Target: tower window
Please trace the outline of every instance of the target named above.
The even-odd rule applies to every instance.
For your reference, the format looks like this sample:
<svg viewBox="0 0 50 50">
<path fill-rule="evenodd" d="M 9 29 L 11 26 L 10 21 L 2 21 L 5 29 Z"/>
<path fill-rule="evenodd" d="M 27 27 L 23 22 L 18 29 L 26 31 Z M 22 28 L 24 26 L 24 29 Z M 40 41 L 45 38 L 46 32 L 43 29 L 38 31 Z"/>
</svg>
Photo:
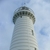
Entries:
<svg viewBox="0 0 50 50">
<path fill-rule="evenodd" d="M 22 19 L 22 16 L 21 17 Z"/>
<path fill-rule="evenodd" d="M 16 14 L 15 16 L 17 16 Z"/>
<path fill-rule="evenodd" d="M 30 15 L 30 13 L 27 14 Z"/>
<path fill-rule="evenodd" d="M 36 48 L 34 49 L 36 50 Z"/>
<path fill-rule="evenodd" d="M 21 16 L 21 11 L 20 14 Z"/>
<path fill-rule="evenodd" d="M 23 14 L 24 16 L 24 12 L 23 10 Z"/>
<path fill-rule="evenodd" d="M 16 14 L 19 16 L 19 13 Z"/>
<path fill-rule="evenodd" d="M 25 9 L 25 7 L 22 7 L 22 9 Z"/>
<path fill-rule="evenodd" d="M 34 35 L 33 30 L 32 31 L 32 35 Z"/>
<path fill-rule="evenodd" d="M 26 13 L 27 15 L 27 12 Z"/>
<path fill-rule="evenodd" d="M 22 10 L 28 10 L 28 8 L 26 7 L 22 7 Z"/>
</svg>

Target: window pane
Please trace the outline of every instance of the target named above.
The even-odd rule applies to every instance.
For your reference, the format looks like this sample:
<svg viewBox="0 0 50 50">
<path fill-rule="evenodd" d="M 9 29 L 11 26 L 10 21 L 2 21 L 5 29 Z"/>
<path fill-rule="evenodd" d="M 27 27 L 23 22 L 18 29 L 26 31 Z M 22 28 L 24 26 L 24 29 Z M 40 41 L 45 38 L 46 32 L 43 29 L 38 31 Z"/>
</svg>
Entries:
<svg viewBox="0 0 50 50">
<path fill-rule="evenodd" d="M 32 31 L 32 35 L 34 35 L 33 30 Z"/>
</svg>

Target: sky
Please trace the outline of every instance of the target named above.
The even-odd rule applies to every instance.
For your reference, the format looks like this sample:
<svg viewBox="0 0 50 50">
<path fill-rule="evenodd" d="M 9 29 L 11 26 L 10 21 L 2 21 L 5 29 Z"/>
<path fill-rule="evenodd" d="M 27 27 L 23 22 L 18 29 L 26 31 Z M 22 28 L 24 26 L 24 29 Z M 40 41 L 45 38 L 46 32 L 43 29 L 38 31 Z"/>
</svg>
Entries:
<svg viewBox="0 0 50 50">
<path fill-rule="evenodd" d="M 35 24 L 33 25 L 34 27 L 35 33 L 36 31 L 36 36 L 38 44 L 38 46 L 39 50 L 50 50 L 50 0 L 0 0 L 0 50 L 9 50 L 10 48 L 11 40 L 14 28 L 13 20 L 12 20 L 14 13 L 15 10 L 20 7 L 23 6 L 24 3 L 27 3 L 24 5 L 32 9 L 34 12 L 36 20 Z"/>
</svg>

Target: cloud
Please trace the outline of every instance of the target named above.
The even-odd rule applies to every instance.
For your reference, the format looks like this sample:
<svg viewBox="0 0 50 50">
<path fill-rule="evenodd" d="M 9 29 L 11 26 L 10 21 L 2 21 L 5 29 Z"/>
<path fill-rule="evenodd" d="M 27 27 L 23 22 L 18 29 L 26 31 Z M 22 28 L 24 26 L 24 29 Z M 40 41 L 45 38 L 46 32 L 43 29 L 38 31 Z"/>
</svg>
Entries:
<svg viewBox="0 0 50 50">
<path fill-rule="evenodd" d="M 12 21 L 13 16 L 14 12 L 18 7 L 22 6 L 22 2 L 26 2 L 29 3 L 29 1 L 27 0 L 28 1 L 24 0 L 26 1 L 20 0 L 22 1 L 18 0 L 10 0 L 12 1 L 8 0 L 4 0 L 6 1 L 2 1 L 0 5 L 0 41 L 1 39 L 0 44 L 0 50 L 9 50 L 10 48 L 11 39 L 13 32 L 14 25 Z"/>
<path fill-rule="evenodd" d="M 3 0 L 0 0 L 1 3 Z"/>
<path fill-rule="evenodd" d="M 2 2 L 1 1 L 0 8 L 0 41 L 1 39 L 0 43 L 0 47 L 1 45 L 0 50 L 5 50 L 3 49 L 8 50 L 9 50 L 10 45 L 11 41 L 11 38 L 13 33 L 14 25 L 12 21 L 13 15 L 15 10 L 21 6 L 24 4 L 22 3 L 26 3 L 26 7 L 27 6 L 33 10 L 35 15 L 36 21 L 34 25 L 35 30 L 37 37 L 38 42 L 39 50 L 50 50 L 50 45 L 49 47 L 50 43 L 50 21 L 49 23 L 50 19 L 50 4 L 48 2 L 44 2 L 48 0 L 42 1 L 44 0 L 23 0 L 25 1 L 21 0 L 6 0 Z"/>
<path fill-rule="evenodd" d="M 34 1 L 33 3 L 33 0 L 31 4 L 33 4 L 31 7 L 33 10 L 35 14 L 36 20 L 35 25 L 34 26 L 37 37 L 38 40 L 39 50 L 50 50 L 49 46 L 50 47 L 49 45 L 50 43 L 49 44 L 50 40 L 49 37 L 50 39 L 50 30 L 49 32 L 50 28 L 50 21 L 49 23 L 50 19 L 50 5 L 49 7 L 50 4 L 45 2 L 42 0 L 40 1 Z"/>
<path fill-rule="evenodd" d="M 46 2 L 50 3 L 50 0 L 43 0 Z"/>
</svg>

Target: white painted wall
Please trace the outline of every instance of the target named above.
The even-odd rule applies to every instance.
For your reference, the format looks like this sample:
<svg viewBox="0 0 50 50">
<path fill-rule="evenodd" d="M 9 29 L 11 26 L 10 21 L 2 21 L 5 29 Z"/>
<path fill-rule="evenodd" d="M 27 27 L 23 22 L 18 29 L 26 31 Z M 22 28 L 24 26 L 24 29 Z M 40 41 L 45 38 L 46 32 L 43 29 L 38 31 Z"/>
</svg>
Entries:
<svg viewBox="0 0 50 50">
<path fill-rule="evenodd" d="M 20 17 L 17 19 L 15 25 L 13 35 L 11 45 L 10 50 L 35 50 L 36 47 L 37 49 L 38 50 L 38 48 L 36 40 L 35 35 L 32 35 L 32 29 L 34 32 L 33 27 L 33 22 L 30 18 L 26 16 L 22 16 L 22 18 Z"/>
</svg>

